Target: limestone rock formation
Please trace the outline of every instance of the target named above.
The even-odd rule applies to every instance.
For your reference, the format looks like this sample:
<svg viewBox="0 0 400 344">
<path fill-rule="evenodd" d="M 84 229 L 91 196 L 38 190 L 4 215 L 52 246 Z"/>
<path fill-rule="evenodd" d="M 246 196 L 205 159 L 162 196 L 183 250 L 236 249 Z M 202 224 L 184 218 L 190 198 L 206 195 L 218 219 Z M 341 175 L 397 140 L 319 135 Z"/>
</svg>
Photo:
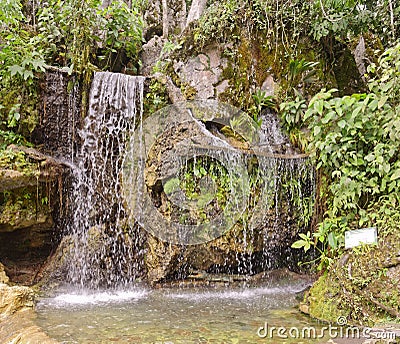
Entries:
<svg viewBox="0 0 400 344">
<path fill-rule="evenodd" d="M 9 286 L 3 282 L 8 280 L 8 278 L 4 273 L 0 262 L 0 337 L 2 343 L 19 343 L 23 344 L 27 343 L 38 344 L 56 344 L 57 342 L 48 337 L 43 331 L 42 329 L 35 324 L 34 320 L 36 316 L 33 309 L 34 303 L 34 292 L 31 288 L 24 286 Z"/>
<path fill-rule="evenodd" d="M 0 284 L 0 317 L 3 319 L 8 316 L 13 314 L 18 311 L 23 310 L 27 308 L 32 308 L 34 304 L 34 293 L 32 289 L 28 287 L 22 286 L 13 286 L 11 287 L 5 284 Z"/>
<path fill-rule="evenodd" d="M 62 181 L 65 171 L 65 166 L 58 161 L 32 148 L 10 145 L 6 151 L 8 155 L 4 155 L 4 161 L 0 163 L 0 188 L 2 192 L 0 199 L 0 258 L 5 265 L 6 270 L 13 281 L 18 282 L 32 283 L 35 275 L 40 265 L 47 257 L 56 241 L 54 235 L 55 218 L 61 210 L 62 196 L 61 192 L 62 186 Z"/>
<path fill-rule="evenodd" d="M 279 194 L 275 196 L 280 199 L 279 204 L 268 209 L 263 202 L 258 202 L 256 207 L 249 205 L 240 221 L 231 229 L 214 239 L 200 244 L 187 246 L 168 243 L 153 235 L 147 235 L 145 261 L 148 281 L 152 283 L 189 275 L 196 271 L 203 271 L 223 273 L 229 273 L 240 272 L 244 274 L 263 271 L 269 263 L 267 255 L 274 256 L 275 263 L 281 258 L 291 254 L 287 250 L 300 229 L 298 225 L 300 213 L 296 213 L 295 209 L 290 207 L 290 202 Z M 201 217 L 194 208 L 189 210 L 182 206 L 186 202 L 184 192 L 180 195 L 168 190 L 172 187 L 166 181 L 179 174 L 176 156 L 185 156 L 184 151 L 180 152 L 182 142 L 186 142 L 189 146 L 194 143 L 201 147 L 211 147 L 209 142 L 212 131 L 216 138 L 225 136 L 218 127 L 209 124 L 210 133 L 206 136 L 200 125 L 185 122 L 165 132 L 153 145 L 148 155 L 145 181 L 150 195 L 159 212 L 171 221 L 177 223 L 184 220 L 199 221 Z M 202 216 L 210 218 L 220 211 L 217 205 L 209 207 Z M 242 147 L 243 143 L 235 141 L 234 137 L 224 138 L 237 147 Z M 281 153 L 285 151 L 286 142 L 284 139 L 279 147 L 271 147 Z M 283 160 L 280 168 L 284 168 Z M 207 154 L 212 155 L 212 151 Z"/>
</svg>

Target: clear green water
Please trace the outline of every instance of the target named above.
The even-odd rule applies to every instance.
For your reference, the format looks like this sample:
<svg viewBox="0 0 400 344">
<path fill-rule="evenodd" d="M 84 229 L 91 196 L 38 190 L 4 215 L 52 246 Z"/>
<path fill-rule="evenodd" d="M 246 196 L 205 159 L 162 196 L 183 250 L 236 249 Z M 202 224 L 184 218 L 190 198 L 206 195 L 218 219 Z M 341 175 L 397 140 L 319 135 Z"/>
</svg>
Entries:
<svg viewBox="0 0 400 344">
<path fill-rule="evenodd" d="M 82 291 L 78 292 L 66 287 L 57 291 L 52 297 L 44 298 L 37 304 L 38 323 L 50 336 L 64 343 L 155 343 L 159 344 L 198 343 L 319 343 L 318 339 L 305 340 L 293 338 L 289 339 L 277 338 L 260 338 L 257 333 L 260 327 L 265 327 L 265 322 L 270 327 L 297 327 L 314 326 L 318 329 L 323 325 L 311 322 L 309 318 L 298 312 L 295 306 L 298 302 L 297 293 L 303 289 L 305 285 L 303 281 L 279 281 L 247 288 L 229 287 L 144 289 L 139 288 L 128 291 L 112 292 L 94 292 Z"/>
</svg>

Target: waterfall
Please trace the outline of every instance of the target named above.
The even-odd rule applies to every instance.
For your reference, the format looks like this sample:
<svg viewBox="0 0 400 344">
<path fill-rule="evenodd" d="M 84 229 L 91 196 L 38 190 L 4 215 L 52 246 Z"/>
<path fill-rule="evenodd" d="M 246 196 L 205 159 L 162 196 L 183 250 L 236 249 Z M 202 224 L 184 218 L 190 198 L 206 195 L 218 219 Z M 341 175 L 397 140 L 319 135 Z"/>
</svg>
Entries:
<svg viewBox="0 0 400 344">
<path fill-rule="evenodd" d="M 211 99 L 178 103 L 168 106 L 146 118 L 131 137 L 131 142 L 126 154 L 123 183 L 123 189 L 130 218 L 160 241 L 150 243 L 146 256 L 147 272 L 150 281 L 169 278 L 168 274 L 179 277 L 194 276 L 193 271 L 202 271 L 224 273 L 252 274 L 275 267 L 287 266 L 295 262 L 297 258 L 291 259 L 291 246 L 299 233 L 307 230 L 312 211 L 314 192 L 314 170 L 308 158 L 303 155 L 293 154 L 288 147 L 288 141 L 279 130 L 279 122 L 259 127 L 247 114 L 229 105 Z"/>
<path fill-rule="evenodd" d="M 97 72 L 94 76 L 89 97 L 89 109 L 79 134 L 81 141 L 80 149 L 75 153 L 73 170 L 74 178 L 71 198 L 72 218 L 70 226 L 72 252 L 68 272 L 68 279 L 71 283 L 94 288 L 100 286 L 120 286 L 135 280 L 139 259 L 137 259 L 135 230 L 126 222 L 121 189 L 121 173 L 126 146 L 130 133 L 135 129 L 135 124 L 142 121 L 144 77 L 105 72 Z"/>
<path fill-rule="evenodd" d="M 258 127 L 248 115 L 229 105 L 210 100 L 177 103 L 166 107 L 143 120 L 143 98 L 144 78 L 114 73 L 103 72 L 95 74 L 89 97 L 89 111 L 79 131 L 80 143 L 73 159 L 72 213 L 70 226 L 71 250 L 68 272 L 68 282 L 85 287 L 119 287 L 133 283 L 143 270 L 151 283 L 172 276 L 185 277 L 198 270 L 221 273 L 253 274 L 273 267 L 288 266 L 277 262 L 290 256 L 290 246 L 300 231 L 306 230 L 314 194 L 313 169 L 307 158 L 287 152 L 287 143 L 279 128 L 278 122 Z M 142 228 L 151 235 L 139 235 Z"/>
</svg>

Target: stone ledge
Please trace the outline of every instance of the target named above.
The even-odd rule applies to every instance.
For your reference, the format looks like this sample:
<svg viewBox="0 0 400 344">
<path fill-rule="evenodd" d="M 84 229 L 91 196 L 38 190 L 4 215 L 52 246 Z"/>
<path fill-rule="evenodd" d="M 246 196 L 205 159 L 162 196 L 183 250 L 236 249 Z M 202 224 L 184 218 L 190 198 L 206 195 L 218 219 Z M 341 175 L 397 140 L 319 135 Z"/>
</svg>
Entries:
<svg viewBox="0 0 400 344">
<path fill-rule="evenodd" d="M 26 171 L 22 170 L 0 167 L 0 192 L 16 189 L 29 186 L 34 186 L 41 182 L 47 182 L 51 180 L 55 180 L 61 176 L 64 171 L 64 165 L 62 162 L 58 161 L 51 157 L 43 154 L 36 150 L 36 149 L 13 145 L 10 145 L 7 149 L 16 154 L 21 152 L 25 155 L 25 159 L 32 165 L 28 167 Z"/>
</svg>

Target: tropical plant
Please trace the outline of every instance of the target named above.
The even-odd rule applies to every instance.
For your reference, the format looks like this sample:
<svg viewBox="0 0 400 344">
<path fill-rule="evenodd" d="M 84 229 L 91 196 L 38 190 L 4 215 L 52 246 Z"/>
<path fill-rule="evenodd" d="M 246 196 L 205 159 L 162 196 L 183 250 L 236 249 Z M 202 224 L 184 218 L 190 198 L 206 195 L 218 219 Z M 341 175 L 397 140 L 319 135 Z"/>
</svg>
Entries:
<svg viewBox="0 0 400 344">
<path fill-rule="evenodd" d="M 323 186 L 327 195 L 328 209 L 323 222 L 319 224 L 318 230 L 311 235 L 315 238 L 314 245 L 322 244 L 325 252 L 330 251 L 333 255 L 342 249 L 344 230 L 374 224 L 378 218 L 376 205 L 384 201 L 390 204 L 398 202 L 398 191 L 400 186 L 400 99 L 400 44 L 387 50 L 380 58 L 377 66 L 371 64 L 369 71 L 375 75 L 369 82 L 370 94 L 356 94 L 339 98 L 332 97 L 336 90 L 323 90 L 311 99 L 303 119 L 308 125 L 311 134 L 309 148 L 318 169 L 322 169 L 328 180 Z M 304 238 L 294 243 L 294 247 L 309 248 L 309 242 Z M 386 216 L 395 216 L 391 211 Z"/>
</svg>

